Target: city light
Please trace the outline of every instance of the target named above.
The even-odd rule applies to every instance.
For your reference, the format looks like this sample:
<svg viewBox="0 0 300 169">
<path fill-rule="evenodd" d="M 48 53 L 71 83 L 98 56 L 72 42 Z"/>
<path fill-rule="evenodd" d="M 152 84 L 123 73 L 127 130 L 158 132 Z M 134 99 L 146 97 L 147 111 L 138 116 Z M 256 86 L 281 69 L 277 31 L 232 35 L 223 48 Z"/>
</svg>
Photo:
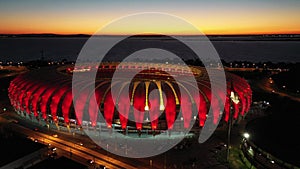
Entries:
<svg viewBox="0 0 300 169">
<path fill-rule="evenodd" d="M 243 134 L 244 138 L 248 139 L 249 137 L 250 139 L 250 134 L 246 132 L 246 133 Z"/>
</svg>

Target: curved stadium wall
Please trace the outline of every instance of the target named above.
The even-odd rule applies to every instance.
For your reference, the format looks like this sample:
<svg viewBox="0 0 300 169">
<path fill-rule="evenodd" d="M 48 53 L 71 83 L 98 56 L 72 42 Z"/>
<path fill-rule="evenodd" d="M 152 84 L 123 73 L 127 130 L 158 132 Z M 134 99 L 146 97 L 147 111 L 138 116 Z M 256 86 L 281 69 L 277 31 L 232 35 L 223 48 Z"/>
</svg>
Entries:
<svg viewBox="0 0 300 169">
<path fill-rule="evenodd" d="M 249 110 L 251 104 L 252 92 L 249 85 L 246 80 L 236 75 L 226 72 L 227 88 L 226 98 L 224 110 L 220 109 L 222 102 L 212 102 L 214 96 L 219 101 L 219 95 L 213 95 L 211 91 L 209 78 L 204 68 L 200 67 L 190 67 L 197 82 L 198 87 L 190 86 L 183 78 L 187 76 L 185 68 L 177 65 L 134 63 L 129 62 L 122 66 L 118 66 L 118 63 L 103 63 L 98 67 L 94 67 L 87 65 L 74 69 L 72 65 L 61 67 L 58 69 L 48 68 L 44 68 L 37 71 L 32 71 L 18 76 L 10 83 L 9 90 L 9 97 L 12 105 L 19 114 L 23 114 L 39 120 L 43 120 L 47 123 L 54 123 L 58 126 L 73 127 L 79 127 L 86 124 L 92 127 L 97 127 L 99 120 L 99 113 L 101 113 L 105 119 L 105 124 L 108 128 L 117 127 L 122 131 L 129 127 L 139 130 L 162 130 L 171 129 L 178 126 L 173 125 L 176 118 L 181 111 L 181 119 L 184 124 L 180 127 L 188 128 L 192 125 L 202 127 L 209 118 L 214 124 L 218 123 L 218 118 L 223 118 L 226 123 L 229 120 L 231 103 L 230 98 L 230 93 L 233 89 L 241 102 L 232 105 L 233 114 L 233 118 L 236 119 L 240 116 L 244 116 Z M 117 67 L 121 71 L 127 72 L 136 69 L 144 69 L 131 81 L 123 80 L 113 85 L 119 85 L 118 99 L 115 105 L 113 101 L 110 87 L 113 74 Z M 96 77 L 94 90 L 90 90 L 90 84 L 83 81 L 79 81 L 74 84 L 81 89 L 80 94 L 74 98 L 72 95 L 72 72 L 78 72 L 83 75 L 93 69 L 97 69 L 98 72 Z M 178 85 L 166 71 L 171 71 L 177 75 L 181 79 L 179 83 L 193 89 L 193 92 L 187 90 L 180 93 Z M 212 108 L 213 116 L 209 117 L 208 113 L 210 105 Z M 189 123 L 192 117 L 196 120 L 196 124 Z M 130 99 L 130 104 L 122 104 L 126 99 Z M 91 97 L 94 93 L 96 97 L 96 103 Z M 149 97 L 149 93 L 154 90 L 153 97 Z M 199 101 L 199 107 L 195 106 L 195 101 Z M 129 93 L 125 92 L 125 87 L 129 88 Z M 193 111 L 198 116 L 191 117 Z M 137 122 L 132 121 L 129 117 L 135 118 Z M 94 108 L 98 107 L 100 111 Z M 144 123 L 139 122 L 144 120 Z"/>
</svg>

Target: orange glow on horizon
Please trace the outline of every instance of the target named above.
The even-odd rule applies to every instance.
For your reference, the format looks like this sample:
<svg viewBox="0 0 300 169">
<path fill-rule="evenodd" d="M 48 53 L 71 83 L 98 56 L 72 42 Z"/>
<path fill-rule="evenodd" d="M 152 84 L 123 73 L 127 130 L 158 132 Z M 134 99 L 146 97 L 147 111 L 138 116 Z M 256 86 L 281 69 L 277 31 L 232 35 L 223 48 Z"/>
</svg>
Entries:
<svg viewBox="0 0 300 169">
<path fill-rule="evenodd" d="M 261 19 L 259 15 L 243 16 L 234 16 L 234 14 L 228 14 L 229 16 L 220 18 L 220 14 L 214 14 L 206 18 L 201 19 L 201 17 L 197 18 L 191 13 L 185 13 L 181 17 L 193 25 L 202 32 L 207 35 L 232 35 L 255 34 L 300 34 L 300 22 L 297 22 L 297 17 L 293 18 L 286 16 L 274 16 L 273 20 L 272 17 L 267 15 L 265 18 Z M 87 19 L 81 16 L 71 17 L 61 17 L 63 18 L 56 17 L 47 19 L 35 17 L 31 19 L 27 18 L 29 20 L 19 22 L 17 18 L 14 17 L 10 18 L 5 18 L 4 16 L 0 16 L 0 34 L 42 34 L 46 33 L 61 34 L 87 34 L 91 35 L 97 32 L 102 27 L 108 24 L 118 16 L 113 15 L 100 21 L 97 17 Z M 194 35 L 195 33 L 188 30 L 184 30 L 184 27 L 177 26 L 175 27 L 167 27 L 161 28 L 153 26 L 153 32 L 158 32 L 176 35 Z M 120 28 L 104 32 L 103 35 L 124 35 L 133 34 L 142 30 L 149 30 L 148 28 L 130 27 L 120 27 Z M 277 21 L 279 17 L 281 22 Z"/>
<path fill-rule="evenodd" d="M 221 30 L 223 29 L 209 29 L 207 30 L 203 30 L 202 33 L 206 35 L 249 35 L 270 34 L 300 34 L 300 30 L 280 30 L 282 29 L 277 30 L 259 29 L 261 30 L 255 29 L 251 30 L 243 29 Z M 96 31 L 88 30 L 82 30 L 62 29 L 55 30 L 53 29 L 44 29 L 38 30 L 34 29 L 20 30 L 9 29 L 7 30 L 1 30 L 0 34 L 50 34 L 67 35 L 82 34 L 91 35 L 95 34 Z M 197 34 L 190 33 L 188 32 L 183 32 L 179 33 L 171 30 L 166 34 L 177 35 L 199 35 Z M 124 32 L 120 33 L 114 32 L 107 32 L 109 33 L 99 34 L 102 35 L 125 35 L 132 34 L 135 32 Z M 152 34 L 147 32 L 146 32 L 143 34 Z"/>
<path fill-rule="evenodd" d="M 275 34 L 273 35 L 280 34 L 300 34 L 300 30 L 290 31 L 245 31 L 211 31 L 207 30 L 209 31 L 203 31 L 203 34 L 206 35 L 270 35 Z M 0 34 L 16 35 L 21 34 L 48 34 L 67 35 L 75 35 L 79 34 L 88 35 L 92 35 L 95 33 L 90 31 L 85 32 L 71 31 L 52 31 L 48 30 L 50 31 L 4 31 L 0 32 Z M 132 33 L 109 33 L 105 34 L 99 34 L 102 35 L 109 35 L 113 36 L 124 35 L 129 35 Z M 174 33 L 170 32 L 169 35 L 181 35 L 185 36 L 192 35 L 197 35 L 199 34 L 181 33 L 183 34 Z M 151 35 L 151 33 L 145 33 L 145 35 Z"/>
<path fill-rule="evenodd" d="M 78 3 L 72 3 L 63 0 L 60 3 L 51 1 L 35 2 L 37 1 L 21 2 L 8 1 L 0 4 L 0 34 L 41 34 L 45 33 L 62 34 L 94 34 L 102 28 L 119 19 L 123 19 L 129 16 L 140 15 L 147 13 L 154 14 L 145 18 L 139 18 L 134 22 L 127 23 L 123 22 L 120 26 L 103 33 L 106 35 L 126 35 L 144 31 L 147 33 L 151 31 L 177 35 L 192 35 L 196 33 L 185 29 L 184 25 L 177 24 L 171 20 L 163 20 L 163 15 L 169 15 L 191 24 L 207 35 L 226 35 L 249 34 L 300 34 L 300 24 L 299 20 L 300 12 L 299 8 L 300 2 L 294 0 L 288 1 L 284 1 L 276 3 L 256 0 L 252 1 L 241 1 L 241 2 L 230 0 L 220 2 L 200 1 L 184 1 L 161 2 L 157 3 L 148 1 L 130 2 L 105 2 L 97 1 L 89 3 L 78 1 Z M 139 27 L 140 22 L 145 23 L 144 27 Z M 164 24 L 166 27 L 159 27 Z M 156 14 L 162 14 L 161 17 Z"/>
</svg>

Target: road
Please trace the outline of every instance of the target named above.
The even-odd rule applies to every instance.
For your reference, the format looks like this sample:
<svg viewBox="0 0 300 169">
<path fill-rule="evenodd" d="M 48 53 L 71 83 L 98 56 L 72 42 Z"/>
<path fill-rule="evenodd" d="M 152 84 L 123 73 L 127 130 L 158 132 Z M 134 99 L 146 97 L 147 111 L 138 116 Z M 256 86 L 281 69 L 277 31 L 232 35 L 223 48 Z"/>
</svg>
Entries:
<svg viewBox="0 0 300 169">
<path fill-rule="evenodd" d="M 273 78 L 263 78 L 262 80 L 258 81 L 257 85 L 262 89 L 270 93 L 273 93 L 279 95 L 283 97 L 287 97 L 291 99 L 292 100 L 294 100 L 300 102 L 300 98 L 298 97 L 293 96 L 286 93 L 282 91 L 278 90 L 278 89 L 274 83 L 275 82 L 271 79 Z"/>
<path fill-rule="evenodd" d="M 86 161 L 89 159 L 94 159 L 95 163 L 107 166 L 109 168 L 115 169 L 124 168 L 129 169 L 144 168 L 139 166 L 140 167 L 134 166 L 129 164 L 115 159 L 102 154 L 101 153 L 79 145 L 73 142 L 62 139 L 58 137 L 57 138 L 50 135 L 35 131 L 32 130 L 14 123 L 11 123 L 10 122 L 12 121 L 6 120 L 4 118 L 0 117 L 2 125 L 3 123 L 10 123 L 10 124 L 9 124 L 13 130 L 17 132 L 30 138 L 30 137 L 36 139 L 41 143 L 45 144 L 46 145 L 51 144 L 51 146 L 55 147 L 63 151 L 68 156 L 66 157 L 70 157 L 70 152 L 72 152 L 72 156 L 76 156 L 80 157 Z"/>
<path fill-rule="evenodd" d="M 28 122 L 29 119 L 25 119 L 20 117 L 16 119 L 18 120 L 18 124 L 10 123 L 13 129 L 21 133 L 36 139 L 38 139 L 38 141 L 47 145 L 49 143 L 53 146 L 57 147 L 62 152 L 57 155 L 62 155 L 68 158 L 76 159 L 76 161 L 81 160 L 81 163 L 87 164 L 87 160 L 90 159 L 94 160 L 97 164 L 101 164 L 106 166 L 109 168 L 150 168 L 154 169 L 163 168 L 195 168 L 199 167 L 203 168 L 217 165 L 219 168 L 226 167 L 215 159 L 215 147 L 220 145 L 221 140 L 223 140 L 223 131 L 215 133 L 209 141 L 204 144 L 200 144 L 195 140 L 191 142 L 193 142 L 191 147 L 186 147 L 182 149 L 173 149 L 163 154 L 154 157 L 139 159 L 126 158 L 117 156 L 109 153 L 107 154 L 103 149 L 99 150 L 92 147 L 86 139 L 82 139 L 80 135 L 75 135 L 75 137 L 65 135 L 59 132 L 49 131 L 47 133 L 47 128 L 40 126 L 36 132 L 34 130 L 36 126 L 32 123 L 26 124 L 22 122 L 23 120 Z M 7 119 L 15 119 L 14 115 L 18 117 L 18 114 L 6 112 L 8 117 L 4 116 Z M 189 161 L 194 158 L 198 159 L 194 167 L 192 167 L 192 163 Z M 55 133 L 58 133 L 58 138 L 51 136 Z M 77 143 L 80 141 L 85 145 L 81 146 Z M 234 128 L 232 134 L 236 133 Z M 72 152 L 72 157 L 70 156 L 70 152 Z"/>
</svg>

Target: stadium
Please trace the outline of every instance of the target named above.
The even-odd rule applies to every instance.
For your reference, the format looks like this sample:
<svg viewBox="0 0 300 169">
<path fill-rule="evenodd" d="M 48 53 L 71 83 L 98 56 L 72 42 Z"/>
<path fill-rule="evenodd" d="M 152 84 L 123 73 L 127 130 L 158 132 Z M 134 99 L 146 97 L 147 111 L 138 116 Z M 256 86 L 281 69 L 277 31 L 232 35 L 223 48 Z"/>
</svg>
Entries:
<svg viewBox="0 0 300 169">
<path fill-rule="evenodd" d="M 126 134 L 133 132 L 142 133 L 150 131 L 158 132 L 175 128 L 194 128 L 201 129 L 207 122 L 212 123 L 217 125 L 220 119 L 224 122 L 228 122 L 229 118 L 236 119 L 244 116 L 249 110 L 251 104 L 252 92 L 249 85 L 245 79 L 231 73 L 225 72 L 227 87 L 225 103 L 223 103 L 220 95 L 211 93 L 211 83 L 208 75 L 206 71 L 203 67 L 191 66 L 188 67 L 175 64 L 127 62 L 121 64 L 117 62 L 105 62 L 98 66 L 94 66 L 87 64 L 74 68 L 74 65 L 69 65 L 53 68 L 43 68 L 25 73 L 18 76 L 10 83 L 9 90 L 9 96 L 11 103 L 18 114 L 25 117 L 28 117 L 44 124 L 55 124 L 58 130 L 65 127 L 69 132 L 75 128 L 84 128 L 84 127 L 97 129 L 103 125 L 109 128 L 114 128 Z M 97 75 L 94 83 L 83 81 L 73 82 L 80 91 L 76 96 L 72 96 L 72 74 L 75 72 L 84 76 L 90 71 L 97 71 Z M 132 80 L 126 80 L 126 77 L 119 81 L 112 83 L 112 77 L 116 70 L 125 72 L 138 71 Z M 189 70 L 196 80 L 198 86 L 191 85 L 185 78 L 190 75 Z M 112 97 L 111 86 L 114 86 L 118 89 L 116 103 Z M 239 102 L 234 104 L 231 100 L 231 95 L 233 92 L 237 95 Z M 183 122 L 179 125 L 175 124 L 175 119 L 179 119 Z M 191 90 L 179 90 L 182 86 Z M 101 121 L 100 114 L 104 117 L 104 122 Z M 212 116 L 209 115 L 210 106 L 212 111 Z M 190 123 L 192 119 L 196 122 L 194 124 Z M 97 99 L 91 99 L 93 95 Z M 176 77 L 176 82 L 174 79 L 174 74 Z"/>
</svg>

